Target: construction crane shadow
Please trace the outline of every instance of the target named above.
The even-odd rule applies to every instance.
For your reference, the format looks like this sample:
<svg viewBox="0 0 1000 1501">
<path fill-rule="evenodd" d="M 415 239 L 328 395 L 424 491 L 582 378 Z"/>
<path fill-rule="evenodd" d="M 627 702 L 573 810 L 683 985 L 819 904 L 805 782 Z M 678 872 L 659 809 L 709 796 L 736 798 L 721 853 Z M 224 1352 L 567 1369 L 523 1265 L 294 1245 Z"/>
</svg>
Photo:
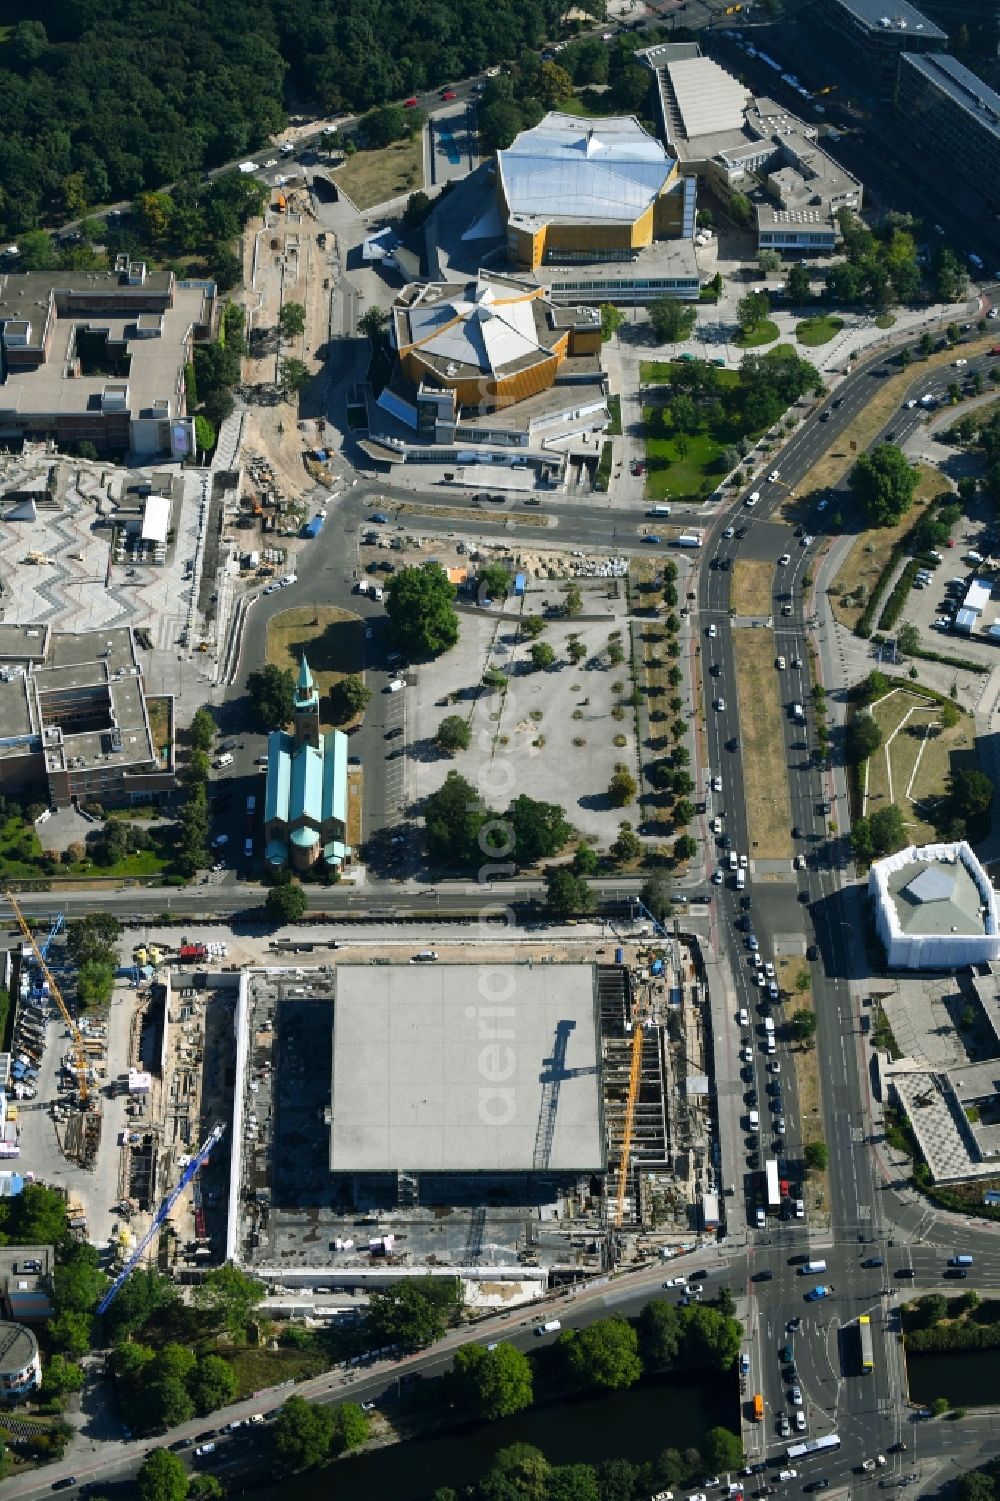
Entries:
<svg viewBox="0 0 1000 1501">
<path fill-rule="evenodd" d="M 533 1155 L 533 1168 L 536 1173 L 547 1171 L 550 1165 L 562 1081 L 598 1073 L 597 1063 L 585 1067 L 567 1069 L 565 1062 L 570 1034 L 576 1027 L 575 1020 L 563 1019 L 557 1023 L 552 1055 L 543 1060 L 543 1069 L 539 1077 L 543 1087 Z"/>
</svg>

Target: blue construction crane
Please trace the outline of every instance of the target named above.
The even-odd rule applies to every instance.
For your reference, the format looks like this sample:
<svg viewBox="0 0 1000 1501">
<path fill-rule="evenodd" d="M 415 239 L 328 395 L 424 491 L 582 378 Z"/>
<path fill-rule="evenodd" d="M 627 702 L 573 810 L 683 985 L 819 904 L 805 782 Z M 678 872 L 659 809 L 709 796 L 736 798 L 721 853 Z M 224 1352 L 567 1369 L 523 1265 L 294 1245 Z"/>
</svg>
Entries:
<svg viewBox="0 0 1000 1501">
<path fill-rule="evenodd" d="M 175 1203 L 202 1167 L 224 1134 L 225 1124 L 215 1126 L 207 1139 L 185 1168 L 178 1183 L 162 1202 L 147 1231 L 98 1306 L 98 1314 L 105 1313 L 132 1272 L 144 1256 L 150 1244 L 169 1215 Z"/>
<path fill-rule="evenodd" d="M 58 912 L 52 917 L 49 933 L 40 948 L 40 952 L 43 959 L 47 959 L 49 950 L 52 943 L 64 926 L 64 913 Z"/>
</svg>

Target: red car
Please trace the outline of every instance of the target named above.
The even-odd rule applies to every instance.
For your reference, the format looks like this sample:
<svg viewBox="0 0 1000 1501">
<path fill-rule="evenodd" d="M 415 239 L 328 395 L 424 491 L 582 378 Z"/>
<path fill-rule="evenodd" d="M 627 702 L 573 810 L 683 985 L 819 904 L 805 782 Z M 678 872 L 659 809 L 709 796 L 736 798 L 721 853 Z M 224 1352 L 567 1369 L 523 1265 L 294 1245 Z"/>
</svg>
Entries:
<svg viewBox="0 0 1000 1501">
<path fill-rule="evenodd" d="M 456 99 L 456 94 L 454 90 L 450 89 L 444 89 L 441 94 L 442 101 L 451 101 Z"/>
<path fill-rule="evenodd" d="M 416 96 L 412 96 L 404 101 L 404 107 L 409 108 L 413 108 L 417 107 L 418 103 Z"/>
</svg>

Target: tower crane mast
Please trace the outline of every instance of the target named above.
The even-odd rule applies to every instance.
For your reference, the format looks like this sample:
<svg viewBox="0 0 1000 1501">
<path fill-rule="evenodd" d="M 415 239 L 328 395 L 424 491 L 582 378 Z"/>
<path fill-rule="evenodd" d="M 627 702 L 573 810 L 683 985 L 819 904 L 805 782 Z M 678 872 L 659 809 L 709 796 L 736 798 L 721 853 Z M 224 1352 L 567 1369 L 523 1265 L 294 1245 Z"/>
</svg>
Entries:
<svg viewBox="0 0 1000 1501">
<path fill-rule="evenodd" d="M 88 1095 L 87 1081 L 88 1063 L 82 1035 L 78 1026 L 64 1000 L 57 984 L 48 968 L 44 955 L 35 940 L 34 935 L 11 890 L 6 888 L 4 894 L 12 909 L 22 934 L 32 949 L 36 961 L 47 983 L 61 1015 L 69 1030 L 72 1041 L 77 1074 L 80 1103 L 85 1105 Z M 50 933 L 45 945 L 46 951 L 54 933 Z"/>
</svg>

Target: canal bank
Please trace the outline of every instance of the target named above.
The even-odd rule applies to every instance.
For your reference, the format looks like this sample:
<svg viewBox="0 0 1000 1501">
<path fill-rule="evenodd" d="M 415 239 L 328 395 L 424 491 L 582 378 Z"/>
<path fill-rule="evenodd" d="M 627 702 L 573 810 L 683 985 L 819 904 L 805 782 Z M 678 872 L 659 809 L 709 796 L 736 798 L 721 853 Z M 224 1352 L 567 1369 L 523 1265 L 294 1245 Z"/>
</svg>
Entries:
<svg viewBox="0 0 1000 1501">
<path fill-rule="evenodd" d="M 701 1385 L 692 1384 L 691 1372 L 681 1376 L 647 1377 L 626 1392 L 592 1394 L 535 1407 L 493 1424 L 467 1425 L 424 1439 L 410 1440 L 337 1461 L 335 1465 L 262 1486 L 253 1492 L 260 1501 L 286 1501 L 293 1483 L 297 1501 L 327 1501 L 333 1488 L 339 1501 L 372 1501 L 372 1497 L 392 1497 L 394 1501 L 428 1501 L 437 1487 L 446 1485 L 457 1489 L 477 1483 L 489 1468 L 497 1451 L 513 1443 L 527 1443 L 540 1449 L 552 1464 L 597 1463 L 613 1458 L 626 1458 L 636 1465 L 654 1460 L 668 1447 L 684 1452 L 698 1445 L 710 1427 L 723 1426 L 739 1432 L 738 1398 L 731 1376 L 715 1373 Z"/>
</svg>

